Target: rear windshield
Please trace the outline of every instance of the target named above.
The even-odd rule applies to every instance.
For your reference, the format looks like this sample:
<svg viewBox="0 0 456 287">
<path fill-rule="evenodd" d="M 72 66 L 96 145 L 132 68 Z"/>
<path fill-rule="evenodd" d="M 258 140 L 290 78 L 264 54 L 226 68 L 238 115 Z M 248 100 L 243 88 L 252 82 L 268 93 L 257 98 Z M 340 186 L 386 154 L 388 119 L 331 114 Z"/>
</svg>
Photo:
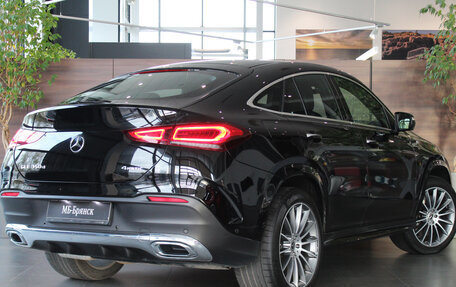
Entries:
<svg viewBox="0 0 456 287">
<path fill-rule="evenodd" d="M 215 89 L 237 78 L 237 74 L 224 71 L 214 70 L 184 69 L 176 69 L 172 70 L 165 70 L 142 72 L 116 79 L 87 91 L 65 101 L 63 104 L 68 104 L 88 102 L 109 102 L 119 100 L 157 100 L 174 98 L 172 100 L 197 98 L 206 95 Z"/>
</svg>

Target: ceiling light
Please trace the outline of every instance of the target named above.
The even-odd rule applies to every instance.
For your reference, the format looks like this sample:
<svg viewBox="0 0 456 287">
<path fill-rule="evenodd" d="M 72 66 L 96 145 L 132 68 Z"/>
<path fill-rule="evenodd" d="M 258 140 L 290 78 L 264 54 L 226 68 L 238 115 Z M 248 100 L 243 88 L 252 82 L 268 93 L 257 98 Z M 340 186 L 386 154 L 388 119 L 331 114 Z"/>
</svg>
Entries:
<svg viewBox="0 0 456 287">
<path fill-rule="evenodd" d="M 369 36 L 372 40 L 376 39 L 376 38 L 378 34 L 378 28 L 376 25 L 375 27 L 369 35 Z"/>
<path fill-rule="evenodd" d="M 376 55 L 379 51 L 378 47 L 373 47 L 355 59 L 357 60 L 364 61 Z"/>
</svg>

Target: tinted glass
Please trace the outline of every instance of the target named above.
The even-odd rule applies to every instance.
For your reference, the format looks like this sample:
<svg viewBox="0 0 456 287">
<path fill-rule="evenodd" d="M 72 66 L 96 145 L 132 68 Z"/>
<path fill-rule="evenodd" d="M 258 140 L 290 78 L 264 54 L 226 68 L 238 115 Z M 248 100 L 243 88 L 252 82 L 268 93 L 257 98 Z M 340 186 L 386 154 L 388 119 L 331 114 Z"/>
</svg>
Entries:
<svg viewBox="0 0 456 287">
<path fill-rule="evenodd" d="M 237 77 L 236 74 L 222 71 L 212 70 L 191 70 L 181 69 L 183 70 L 172 71 L 166 70 L 157 72 L 139 73 L 115 80 L 103 85 L 82 93 L 64 102 L 65 104 L 69 104 L 79 102 L 90 102 L 120 100 L 151 99 L 161 99 L 174 97 L 179 98 L 189 98 L 204 95 Z"/>
<path fill-rule="evenodd" d="M 283 111 L 288 113 L 297 114 L 306 114 L 305 111 L 302 100 L 297 89 L 293 79 L 288 79 L 284 81 L 284 87 L 283 100 L 284 102 Z"/>
<path fill-rule="evenodd" d="M 368 91 L 359 85 L 351 81 L 338 77 L 334 77 L 335 82 L 341 93 L 347 105 L 352 118 L 353 122 L 363 124 L 387 128 L 388 126 L 387 119 L 384 112 L 383 107 Z"/>
<path fill-rule="evenodd" d="M 264 91 L 255 99 L 253 103 L 257 106 L 265 108 L 271 110 L 295 114 L 305 114 L 305 110 L 301 99 L 298 91 L 292 79 L 287 79 L 276 84 L 272 86 Z"/>
<path fill-rule="evenodd" d="M 254 105 L 271 110 L 278 111 L 282 111 L 282 103 L 283 87 L 283 83 L 282 81 L 270 87 L 261 93 L 254 101 Z"/>
<path fill-rule="evenodd" d="M 341 119 L 341 115 L 336 101 L 332 93 L 328 83 L 324 75 L 305 75 L 301 76 L 298 76 L 294 78 L 304 104 L 307 115 L 335 119 Z"/>
</svg>

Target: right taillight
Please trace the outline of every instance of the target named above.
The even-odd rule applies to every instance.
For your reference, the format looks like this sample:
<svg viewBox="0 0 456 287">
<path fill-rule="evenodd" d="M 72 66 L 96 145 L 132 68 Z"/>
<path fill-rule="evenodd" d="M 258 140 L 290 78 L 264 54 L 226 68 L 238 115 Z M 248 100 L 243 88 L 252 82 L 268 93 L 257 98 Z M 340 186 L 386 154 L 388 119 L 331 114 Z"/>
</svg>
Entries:
<svg viewBox="0 0 456 287">
<path fill-rule="evenodd" d="M 223 124 L 219 123 L 215 124 L 205 124 L 181 124 L 174 127 L 154 127 L 128 131 L 127 134 L 132 140 L 143 142 L 185 146 L 189 147 L 212 150 L 222 150 L 225 148 L 225 144 L 246 135 L 243 131 L 237 128 L 227 124 Z"/>
<path fill-rule="evenodd" d="M 39 140 L 45 133 L 31 130 L 19 129 L 13 137 L 9 145 L 10 148 L 15 146 L 28 144 L 33 143 Z"/>
</svg>

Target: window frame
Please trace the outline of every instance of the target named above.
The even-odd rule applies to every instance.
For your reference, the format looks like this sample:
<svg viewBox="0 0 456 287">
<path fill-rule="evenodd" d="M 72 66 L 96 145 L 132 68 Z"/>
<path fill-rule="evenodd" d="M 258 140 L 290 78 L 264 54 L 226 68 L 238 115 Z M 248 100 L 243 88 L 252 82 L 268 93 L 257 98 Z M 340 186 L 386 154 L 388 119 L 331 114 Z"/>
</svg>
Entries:
<svg viewBox="0 0 456 287">
<path fill-rule="evenodd" d="M 284 94 L 286 81 L 289 81 L 291 85 L 293 85 L 297 93 L 298 98 L 299 96 L 299 101 L 303 110 L 305 114 L 301 114 L 297 113 L 298 115 L 306 115 L 307 111 L 303 101 L 302 96 L 296 83 L 294 79 L 294 77 L 290 78 L 287 78 L 276 82 L 260 92 L 253 100 L 252 103 L 253 106 L 270 111 L 278 112 L 286 114 L 290 114 L 295 115 L 296 113 L 288 112 L 284 112 L 285 106 L 285 100 L 282 95 L 281 100 L 280 111 L 275 110 L 264 107 L 258 105 L 258 101 L 263 97 L 263 92 L 264 92 L 280 83 L 282 92 Z"/>
<path fill-rule="evenodd" d="M 246 104 L 253 108 L 262 110 L 277 114 L 288 116 L 301 117 L 319 120 L 323 122 L 332 122 L 347 123 L 352 124 L 353 122 L 348 120 L 345 108 L 346 107 L 342 108 L 338 92 L 337 94 L 335 90 L 332 81 L 328 76 L 334 75 L 338 75 L 329 72 L 315 71 L 310 71 L 306 72 L 300 72 L 284 76 L 273 81 L 263 87 L 252 95 L 248 100 Z M 286 80 L 292 78 L 293 82 L 297 89 L 300 97 L 303 108 L 307 113 L 302 97 L 301 93 L 298 88 L 294 78 L 302 75 L 321 75 L 326 80 L 331 94 L 334 98 L 342 117 L 342 119 L 335 119 L 324 117 L 320 117 L 308 115 L 289 113 L 287 112 L 277 111 L 255 105 L 254 102 L 257 98 L 259 96 L 266 90 L 278 83 Z"/>
<path fill-rule="evenodd" d="M 391 131 L 395 128 L 390 126 L 390 120 L 389 116 L 394 117 L 390 110 L 386 106 L 373 92 L 364 85 L 357 81 L 341 75 L 331 73 L 329 76 L 331 84 L 333 87 L 335 93 L 336 93 L 345 112 L 347 121 L 350 121 L 354 125 L 364 127 L 368 127 L 378 129 Z M 382 108 L 382 111 L 387 123 L 388 127 L 382 127 L 378 126 L 359 123 L 355 123 L 350 112 L 347 104 L 337 84 L 334 79 L 336 77 L 347 80 L 355 84 L 364 90 L 370 95 L 372 99 L 379 103 Z"/>
</svg>

